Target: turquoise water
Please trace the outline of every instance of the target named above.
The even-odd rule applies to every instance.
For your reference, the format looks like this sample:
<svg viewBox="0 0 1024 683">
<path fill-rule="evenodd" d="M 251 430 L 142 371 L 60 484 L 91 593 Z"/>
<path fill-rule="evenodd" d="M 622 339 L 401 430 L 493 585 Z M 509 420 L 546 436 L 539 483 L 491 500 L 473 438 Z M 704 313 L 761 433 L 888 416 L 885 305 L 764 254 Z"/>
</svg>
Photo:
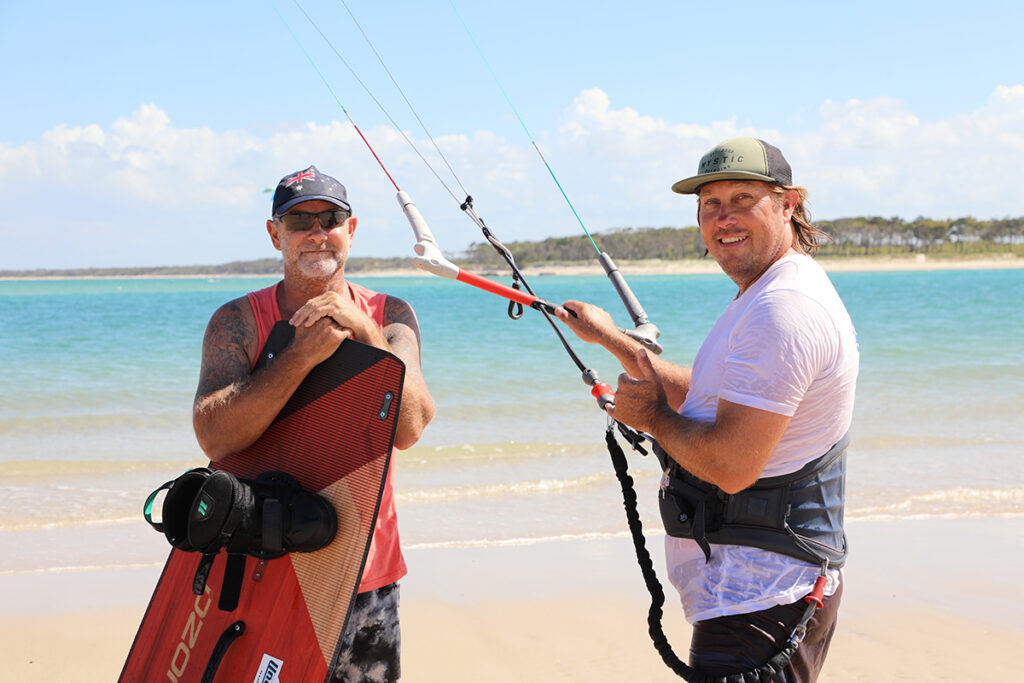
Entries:
<svg viewBox="0 0 1024 683">
<path fill-rule="evenodd" d="M 196 279 L 0 281 L 0 567 L 0 572 L 41 570 L 85 564 L 151 562 L 162 538 L 139 522 L 138 509 L 146 493 L 181 470 L 204 461 L 191 432 L 191 410 L 203 331 L 212 312 L 225 301 L 271 283 L 273 279 Z M 420 444 L 399 456 L 396 472 L 403 537 L 407 545 L 513 544 L 543 537 L 622 533 L 621 505 L 602 441 L 605 420 L 545 321 L 533 310 L 517 322 L 506 317 L 504 300 L 454 282 L 425 278 L 361 278 L 364 285 L 407 299 L 416 310 L 422 330 L 424 371 L 439 411 Z M 831 275 L 858 328 L 862 357 L 850 471 L 848 516 L 853 519 L 1024 515 L 1024 438 L 1021 434 L 1024 375 L 1024 269 L 837 273 Z M 662 332 L 666 357 L 688 365 L 714 321 L 736 291 L 724 275 L 632 276 L 629 282 Z M 623 324 L 628 321 L 605 277 L 532 277 L 537 294 L 554 303 L 576 297 L 606 306 Z M 578 355 L 612 385 L 620 368 L 601 348 L 574 342 Z M 635 457 L 632 464 L 640 488 L 653 490 L 658 472 L 649 459 Z M 59 540 L 71 536 L 75 555 L 42 548 L 38 539 Z M 640 493 L 648 526 L 658 527 L 652 494 Z M 113 537 L 133 540 L 128 550 L 109 551 Z M 85 542 L 106 552 L 82 557 Z"/>
</svg>

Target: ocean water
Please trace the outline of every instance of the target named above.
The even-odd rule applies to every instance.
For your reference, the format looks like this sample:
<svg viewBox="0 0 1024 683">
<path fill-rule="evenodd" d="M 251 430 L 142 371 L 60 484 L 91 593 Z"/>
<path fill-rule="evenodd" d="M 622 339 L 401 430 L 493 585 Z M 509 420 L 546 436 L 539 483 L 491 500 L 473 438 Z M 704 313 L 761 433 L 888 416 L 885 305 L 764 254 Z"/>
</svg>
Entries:
<svg viewBox="0 0 1024 683">
<path fill-rule="evenodd" d="M 148 492 L 190 467 L 206 463 L 191 431 L 191 409 L 205 324 L 219 305 L 274 279 L 214 278 L 0 281 L 0 574 L 61 571 L 84 567 L 149 565 L 163 562 L 168 546 L 141 520 L 141 506 Z M 620 495 L 603 442 L 606 421 L 546 322 L 533 310 L 517 321 L 507 318 L 504 300 L 457 283 L 433 278 L 366 278 L 359 282 L 406 299 L 417 311 L 423 336 L 423 367 L 438 414 L 417 446 L 398 455 L 395 472 L 401 531 L 406 547 L 490 546 L 626 533 Z M 862 359 L 848 478 L 848 520 L 1024 516 L 1024 343 L 1024 269 L 837 273 L 831 275 L 857 326 Z M 661 331 L 665 357 L 687 365 L 736 289 L 724 275 L 631 276 L 630 284 Z M 604 277 L 532 277 L 537 294 L 554 303 L 574 297 L 603 305 L 623 324 L 629 321 Z M 629 456 L 647 529 L 660 529 L 655 500 L 658 471 L 653 457 Z M 579 357 L 612 385 L 620 369 L 606 351 L 572 340 Z"/>
</svg>

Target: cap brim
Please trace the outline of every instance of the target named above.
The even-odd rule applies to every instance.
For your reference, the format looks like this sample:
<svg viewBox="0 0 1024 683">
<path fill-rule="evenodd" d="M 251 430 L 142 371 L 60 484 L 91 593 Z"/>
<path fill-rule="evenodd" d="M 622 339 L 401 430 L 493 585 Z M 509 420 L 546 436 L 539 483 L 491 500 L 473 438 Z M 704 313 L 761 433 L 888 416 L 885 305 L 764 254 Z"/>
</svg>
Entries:
<svg viewBox="0 0 1024 683">
<path fill-rule="evenodd" d="M 673 184 L 671 189 L 675 192 L 681 194 L 696 194 L 701 186 L 708 183 L 723 180 L 755 180 L 772 183 L 777 181 L 769 176 L 752 172 L 738 171 L 729 171 L 725 172 L 702 174 L 690 177 L 679 181 Z"/>
<path fill-rule="evenodd" d="M 348 211 L 351 212 L 351 206 L 345 202 L 334 197 L 319 195 L 304 195 L 306 196 L 295 197 L 279 206 L 274 213 L 275 216 L 280 216 L 291 208 L 301 203 L 318 200 L 328 202 Z"/>
</svg>

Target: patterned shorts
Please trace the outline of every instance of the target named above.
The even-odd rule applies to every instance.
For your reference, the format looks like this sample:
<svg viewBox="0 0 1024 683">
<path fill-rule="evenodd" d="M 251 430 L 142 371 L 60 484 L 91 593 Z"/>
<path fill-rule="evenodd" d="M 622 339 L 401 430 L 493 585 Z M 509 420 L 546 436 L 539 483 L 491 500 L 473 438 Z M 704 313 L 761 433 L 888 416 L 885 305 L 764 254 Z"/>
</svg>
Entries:
<svg viewBox="0 0 1024 683">
<path fill-rule="evenodd" d="M 401 674 L 400 667 L 399 583 L 393 583 L 378 589 L 358 594 L 342 640 L 333 680 L 344 683 L 400 683 Z"/>
</svg>

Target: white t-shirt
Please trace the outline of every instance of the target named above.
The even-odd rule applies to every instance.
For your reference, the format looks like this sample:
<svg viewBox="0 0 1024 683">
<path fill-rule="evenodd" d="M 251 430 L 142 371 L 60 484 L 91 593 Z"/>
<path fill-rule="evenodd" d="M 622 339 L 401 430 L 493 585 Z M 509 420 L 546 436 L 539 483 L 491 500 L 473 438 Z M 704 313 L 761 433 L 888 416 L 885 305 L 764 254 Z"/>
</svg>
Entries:
<svg viewBox="0 0 1024 683">
<path fill-rule="evenodd" d="M 847 311 L 823 269 L 807 255 L 791 255 L 778 260 L 751 287 L 728 306 L 704 342 L 694 361 L 690 388 L 679 414 L 699 421 L 714 422 L 720 399 L 792 417 L 787 429 L 760 476 L 767 477 L 790 473 L 829 450 L 845 433 L 851 424 L 859 356 L 855 330 Z M 821 569 L 794 558 L 758 548 L 713 544 L 710 563 L 694 540 L 666 536 L 666 550 L 669 578 L 680 594 L 686 618 L 691 623 L 721 616 L 747 613 L 794 602 L 810 592 Z M 839 582 L 839 570 L 830 570 L 825 595 L 833 594 Z"/>
</svg>

